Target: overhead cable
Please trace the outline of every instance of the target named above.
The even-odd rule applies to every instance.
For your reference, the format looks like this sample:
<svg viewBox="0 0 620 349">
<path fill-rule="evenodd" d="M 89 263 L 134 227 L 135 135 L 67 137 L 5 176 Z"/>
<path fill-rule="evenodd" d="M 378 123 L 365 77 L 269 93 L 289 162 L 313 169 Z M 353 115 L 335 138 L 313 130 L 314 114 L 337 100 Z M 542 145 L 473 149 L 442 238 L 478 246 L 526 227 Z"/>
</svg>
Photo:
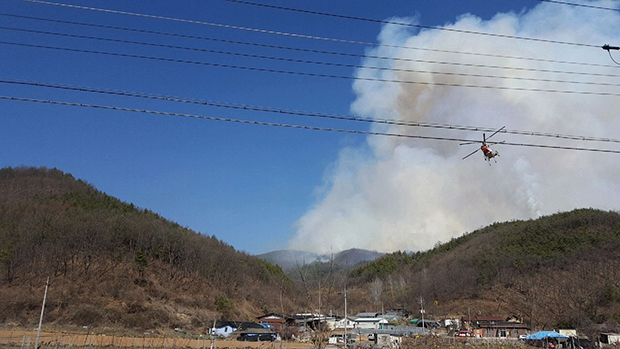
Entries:
<svg viewBox="0 0 620 349">
<path fill-rule="evenodd" d="M 194 24 L 205 25 L 233 29 L 238 29 L 262 33 L 265 33 L 295 37 L 302 37 L 319 39 L 319 37 L 307 35 L 294 34 L 290 33 L 260 29 L 250 28 L 232 25 L 201 21 L 162 16 L 115 10 L 74 5 L 40 0 L 23 0 L 28 2 L 77 9 L 102 12 L 107 13 L 126 15 L 155 19 L 173 21 Z M 439 29 L 456 32 L 493 36 L 502 38 L 506 38 L 526 40 L 549 43 L 569 45 L 585 47 L 599 47 L 596 45 L 584 44 L 567 42 L 550 40 L 506 35 L 471 31 L 436 27 L 429 27 L 425 29 Z M 352 40 L 341 40 L 329 40 L 331 41 L 357 43 Z"/>
<path fill-rule="evenodd" d="M 155 43 L 99 37 L 35 30 L 0 26 L 0 30 L 6 30 L 74 38 L 129 44 L 165 48 L 185 50 L 199 52 L 219 54 L 242 57 L 280 61 L 346 68 L 415 73 L 482 78 L 503 79 L 525 81 L 600 86 L 620 87 L 620 84 L 615 83 L 595 82 L 535 78 L 463 73 L 435 71 L 374 66 L 319 61 L 252 54 L 217 50 Z M 410 59 L 411 62 L 472 67 L 535 72 L 554 73 L 585 76 L 614 77 L 620 77 L 620 74 L 604 74 L 553 70 L 529 68 L 464 63 L 414 59 Z"/>
<path fill-rule="evenodd" d="M 457 33 L 495 37 L 505 39 L 510 39 L 532 41 L 537 42 L 585 47 L 599 47 L 595 45 L 546 39 L 519 36 L 476 31 L 460 29 L 440 27 L 392 21 L 367 18 L 315 11 L 287 7 L 239 0 L 226 0 L 230 2 L 255 6 L 294 12 L 331 17 L 384 24 L 388 24 L 425 29 L 445 31 Z M 26 0 L 28 1 L 39 2 L 38 0 Z"/>
<path fill-rule="evenodd" d="M 36 99 L 11 96 L 0 96 L 0 100 L 6 100 L 48 104 L 57 105 L 120 111 L 157 115 L 183 117 L 207 120 L 257 125 L 298 129 L 356 134 L 376 136 L 384 136 L 411 139 L 436 140 L 440 141 L 461 142 L 468 142 L 481 143 L 477 140 L 464 139 L 445 137 L 441 137 L 392 133 L 329 128 L 291 124 L 273 123 L 250 120 L 226 118 L 194 114 L 166 112 L 162 111 L 129 108 L 113 106 L 89 104 Z M 528 147 L 592 152 L 620 154 L 620 150 L 576 147 L 551 145 L 524 143 L 502 142 L 501 145 Z"/>
<path fill-rule="evenodd" d="M 0 83 L 15 85 L 20 85 L 41 87 L 65 90 L 112 95 L 183 103 L 230 109 L 265 112 L 298 116 L 323 118 L 348 121 L 382 124 L 400 126 L 480 132 L 495 132 L 495 129 L 486 127 L 420 122 L 416 122 L 388 119 L 381 119 L 357 117 L 349 115 L 330 114 L 306 111 L 227 102 L 156 94 L 123 90 L 109 89 L 30 81 L 4 79 L 0 78 Z M 499 133 L 527 136 L 532 136 L 572 140 L 606 142 L 620 143 L 619 139 L 562 134 L 517 130 L 509 130 L 503 129 Z"/>
<path fill-rule="evenodd" d="M 589 8 L 596 9 L 605 10 L 616 11 L 620 11 L 620 9 L 591 5 L 582 4 L 569 2 L 560 1 L 552 0 L 538 0 L 538 1 L 551 3 L 567 5 L 579 7 Z"/>
<path fill-rule="evenodd" d="M 335 51 L 329 51 L 286 46 L 264 44 L 253 42 L 239 41 L 210 37 L 140 29 L 115 26 L 62 20 L 10 14 L 0 12 L 0 16 L 48 22 L 117 30 L 165 36 L 184 38 L 251 46 L 311 53 L 325 54 L 350 57 L 400 61 L 412 61 L 409 59 L 397 57 L 381 56 L 369 54 L 360 54 Z M 572 65 L 607 68 L 620 68 L 614 65 L 562 60 L 537 58 L 531 57 L 462 51 L 448 50 L 409 46 L 384 44 L 378 43 L 358 41 L 347 41 L 347 43 L 356 44 L 365 46 L 386 47 L 397 48 L 409 50 L 476 56 L 540 62 Z M 323 37 L 314 37 L 306 36 L 305 38 L 332 41 L 338 41 L 338 39 Z"/>
<path fill-rule="evenodd" d="M 294 71 L 264 68 L 243 66 L 228 64 L 222 64 L 209 62 L 170 58 L 100 51 L 50 46 L 19 43 L 14 42 L 0 41 L 0 44 L 34 48 L 38 48 L 72 52 L 95 54 L 117 57 L 133 58 L 178 63 L 224 68 L 237 69 L 249 71 L 254 71 L 302 76 L 339 79 L 346 80 L 353 80 L 410 84 L 432 86 L 459 87 L 485 89 L 556 93 L 583 95 L 612 96 L 620 96 L 620 93 L 596 91 L 584 91 L 536 88 L 526 88 L 502 86 L 485 85 L 465 84 L 434 82 L 378 78 L 374 78 L 355 76 L 348 76 Z"/>
</svg>

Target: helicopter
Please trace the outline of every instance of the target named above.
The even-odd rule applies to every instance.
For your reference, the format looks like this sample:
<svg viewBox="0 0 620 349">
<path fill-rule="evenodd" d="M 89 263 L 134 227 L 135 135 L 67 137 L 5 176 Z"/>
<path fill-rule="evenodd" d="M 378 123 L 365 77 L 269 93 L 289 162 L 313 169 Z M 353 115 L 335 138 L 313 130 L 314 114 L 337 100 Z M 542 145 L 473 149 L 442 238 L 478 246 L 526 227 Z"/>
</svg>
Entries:
<svg viewBox="0 0 620 349">
<path fill-rule="evenodd" d="M 491 159 L 493 159 L 497 164 L 497 160 L 495 158 L 500 156 L 498 152 L 491 149 L 490 144 L 499 144 L 504 142 L 487 143 L 487 140 L 495 135 L 505 129 L 505 125 L 492 134 L 487 138 L 484 132 L 483 135 L 483 140 L 479 143 L 481 143 L 481 147 L 470 153 L 461 159 L 463 160 L 469 157 L 474 154 L 480 150 L 483 152 L 484 158 L 489 164 L 489 167 L 491 164 Z M 468 142 L 464 143 L 459 144 L 464 145 L 473 144 L 479 142 Z"/>
</svg>

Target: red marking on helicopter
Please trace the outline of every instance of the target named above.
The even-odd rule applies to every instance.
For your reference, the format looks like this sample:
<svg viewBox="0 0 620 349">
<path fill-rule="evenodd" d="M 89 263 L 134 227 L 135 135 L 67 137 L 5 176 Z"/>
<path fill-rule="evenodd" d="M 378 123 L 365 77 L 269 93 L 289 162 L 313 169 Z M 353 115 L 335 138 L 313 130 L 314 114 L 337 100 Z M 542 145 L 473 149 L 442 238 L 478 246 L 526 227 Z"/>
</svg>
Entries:
<svg viewBox="0 0 620 349">
<path fill-rule="evenodd" d="M 478 151 L 481 150 L 483 154 L 485 161 L 488 161 L 491 166 L 490 160 L 493 159 L 497 163 L 496 157 L 499 157 L 499 153 L 491 149 L 490 144 L 499 144 L 504 142 L 501 142 L 487 143 L 487 140 L 503 130 L 506 126 L 503 126 L 492 134 L 487 138 L 483 132 L 483 140 L 480 142 L 482 146 L 464 157 L 463 156 L 463 160 L 469 157 L 474 154 Z M 478 143 L 476 142 L 469 142 L 465 143 L 461 143 L 460 145 L 464 145 Z"/>
</svg>

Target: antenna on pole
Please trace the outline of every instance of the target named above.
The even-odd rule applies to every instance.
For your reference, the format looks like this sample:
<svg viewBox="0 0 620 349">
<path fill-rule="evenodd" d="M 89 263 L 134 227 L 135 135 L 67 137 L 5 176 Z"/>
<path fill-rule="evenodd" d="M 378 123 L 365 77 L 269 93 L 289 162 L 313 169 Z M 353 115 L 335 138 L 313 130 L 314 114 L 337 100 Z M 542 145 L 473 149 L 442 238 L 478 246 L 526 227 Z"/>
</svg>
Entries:
<svg viewBox="0 0 620 349">
<path fill-rule="evenodd" d="M 44 312 L 45 305 L 47 293 L 49 285 L 49 275 L 47 278 L 46 284 L 43 301 L 41 313 L 37 331 L 37 335 L 35 345 L 35 349 L 38 349 L 40 336 L 41 329 Z"/>
</svg>

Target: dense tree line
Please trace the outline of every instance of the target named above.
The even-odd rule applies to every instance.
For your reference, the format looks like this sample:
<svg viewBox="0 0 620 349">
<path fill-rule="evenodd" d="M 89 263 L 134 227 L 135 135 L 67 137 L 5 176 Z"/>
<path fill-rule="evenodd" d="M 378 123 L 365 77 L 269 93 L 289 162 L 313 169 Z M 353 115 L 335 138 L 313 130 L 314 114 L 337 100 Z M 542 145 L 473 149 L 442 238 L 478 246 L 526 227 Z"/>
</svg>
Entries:
<svg viewBox="0 0 620 349">
<path fill-rule="evenodd" d="M 466 314 L 470 311 L 481 314 L 516 314 L 533 327 L 556 328 L 560 326 L 591 328 L 597 324 L 609 323 L 617 325 L 620 321 L 620 214 L 591 209 L 580 209 L 532 220 L 498 223 L 454 239 L 425 252 L 410 253 L 396 252 L 352 270 L 350 276 L 361 287 L 371 289 L 377 278 L 390 286 L 381 299 L 390 307 L 404 306 L 414 310 L 420 306 L 415 302 L 421 296 L 428 300 L 429 312 L 437 314 Z"/>
</svg>

